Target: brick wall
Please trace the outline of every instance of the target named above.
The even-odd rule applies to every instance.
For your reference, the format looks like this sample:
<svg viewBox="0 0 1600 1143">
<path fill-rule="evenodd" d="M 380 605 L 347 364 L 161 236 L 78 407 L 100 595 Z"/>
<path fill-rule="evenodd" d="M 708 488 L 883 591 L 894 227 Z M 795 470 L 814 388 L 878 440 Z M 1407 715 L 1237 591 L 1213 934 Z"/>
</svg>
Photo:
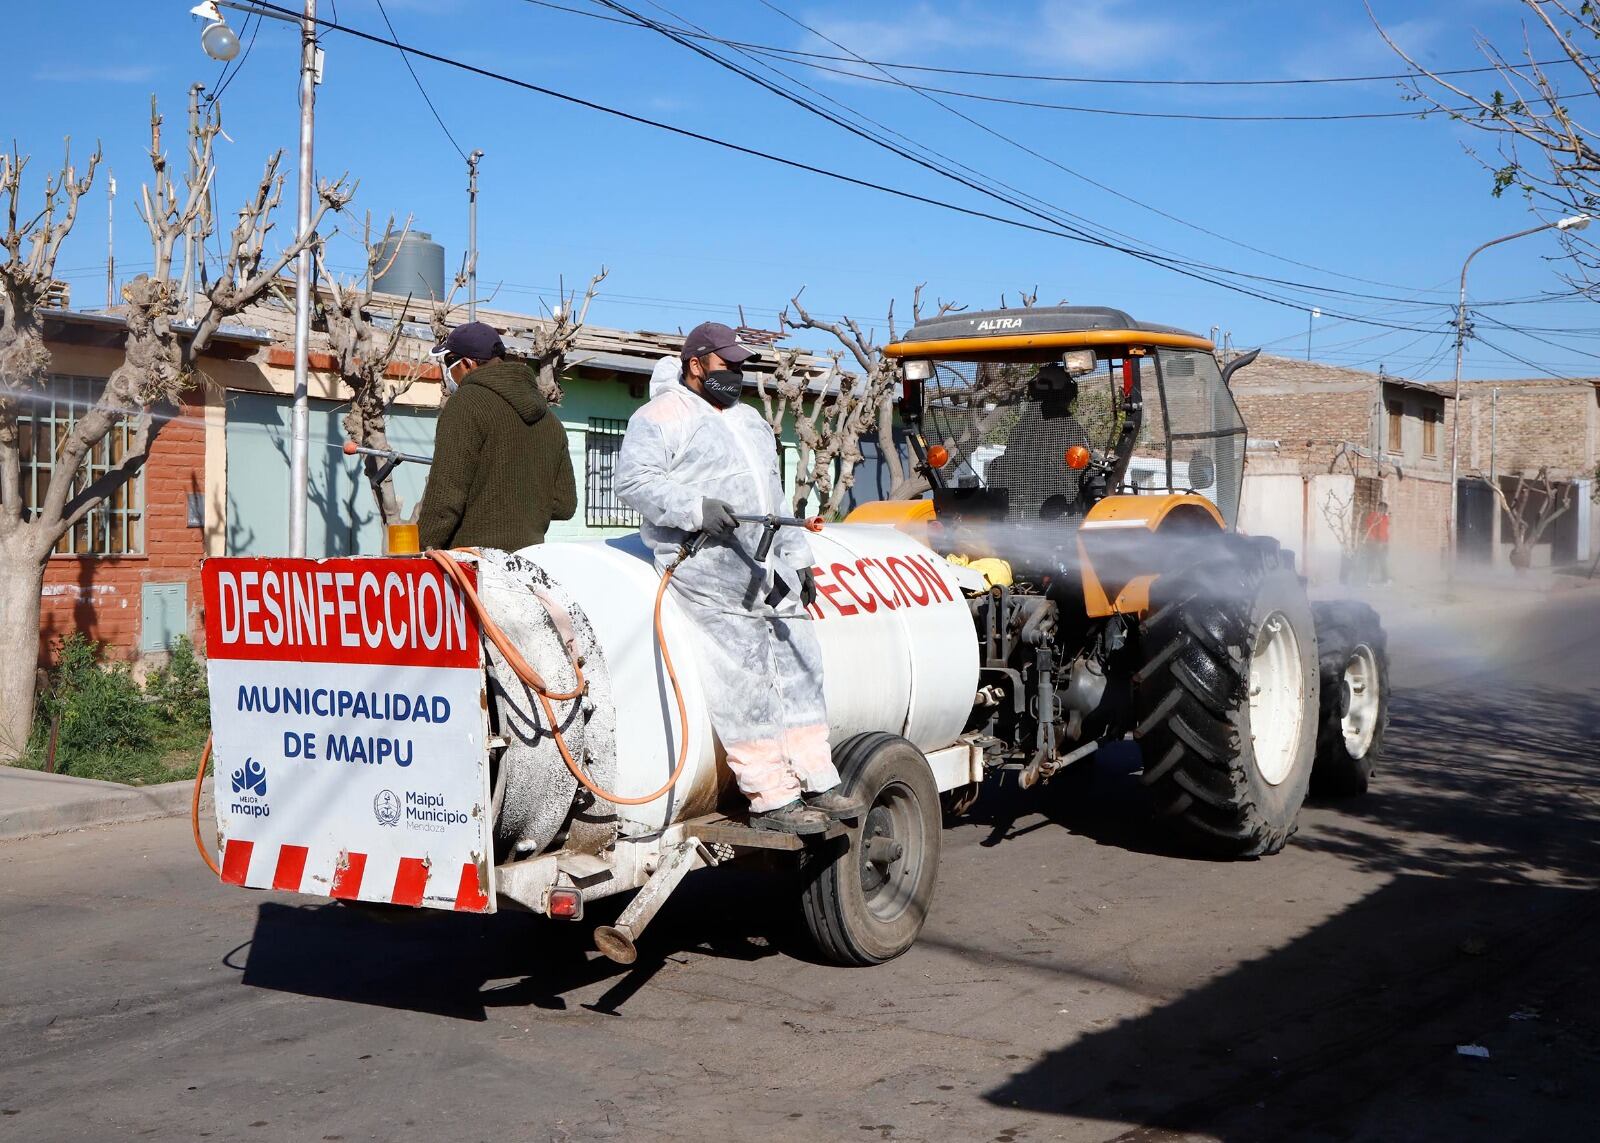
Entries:
<svg viewBox="0 0 1600 1143">
<path fill-rule="evenodd" d="M 1464 390 L 1462 471 L 1489 470 L 1492 449 L 1496 471 L 1502 475 L 1531 474 L 1546 465 L 1558 479 L 1591 475 L 1600 456 L 1600 390 L 1589 384 L 1549 384 L 1515 382 L 1498 385 L 1474 384 Z"/>
<path fill-rule="evenodd" d="M 1449 479 L 1431 479 L 1415 476 L 1399 477 L 1391 475 L 1383 481 L 1383 498 L 1388 502 L 1391 518 L 1391 554 L 1394 561 L 1420 572 L 1434 571 L 1441 567 L 1448 544 Z"/>
<path fill-rule="evenodd" d="M 186 393 L 179 417 L 165 424 L 154 444 L 144 472 L 144 555 L 120 557 L 52 556 L 46 569 L 40 628 L 41 663 L 49 660 L 55 641 L 76 630 L 106 645 L 108 657 L 137 660 L 142 624 L 142 588 L 145 583 L 187 583 L 188 634 L 203 649 L 203 626 L 200 622 L 199 562 L 204 554 L 204 529 L 187 527 L 187 494 L 205 490 L 205 437 L 201 394 Z"/>
</svg>

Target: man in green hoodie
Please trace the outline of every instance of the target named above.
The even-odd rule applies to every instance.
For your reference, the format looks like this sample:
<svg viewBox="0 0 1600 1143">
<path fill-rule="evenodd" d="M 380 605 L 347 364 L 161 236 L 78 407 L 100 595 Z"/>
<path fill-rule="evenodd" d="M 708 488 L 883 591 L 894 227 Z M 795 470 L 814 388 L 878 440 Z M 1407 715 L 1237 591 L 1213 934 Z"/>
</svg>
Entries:
<svg viewBox="0 0 1600 1143">
<path fill-rule="evenodd" d="M 512 551 L 542 543 L 550 521 L 571 519 L 576 510 L 575 480 L 564 429 L 537 388 L 535 371 L 524 362 L 507 360 L 501 336 L 489 325 L 476 321 L 456 328 L 432 354 L 441 363 L 443 387 L 449 397 L 437 421 L 434 457 L 418 517 L 422 548 L 486 547 Z"/>
</svg>

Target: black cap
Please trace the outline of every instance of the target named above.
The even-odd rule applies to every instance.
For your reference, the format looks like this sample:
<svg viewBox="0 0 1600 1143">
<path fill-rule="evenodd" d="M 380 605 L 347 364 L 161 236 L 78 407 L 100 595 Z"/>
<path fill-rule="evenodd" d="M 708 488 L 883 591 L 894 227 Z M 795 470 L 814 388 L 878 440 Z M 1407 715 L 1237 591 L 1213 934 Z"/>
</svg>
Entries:
<svg viewBox="0 0 1600 1143">
<path fill-rule="evenodd" d="M 685 361 L 715 353 L 731 366 L 736 366 L 760 355 L 740 344 L 736 332 L 725 324 L 705 321 L 696 327 L 686 336 L 681 356 Z"/>
<path fill-rule="evenodd" d="M 499 333 L 492 327 L 482 322 L 470 322 L 453 329 L 442 344 L 435 346 L 434 354 L 448 354 L 458 358 L 467 358 L 480 363 L 489 362 L 496 354 L 496 349 L 504 354 L 504 344 Z"/>
</svg>

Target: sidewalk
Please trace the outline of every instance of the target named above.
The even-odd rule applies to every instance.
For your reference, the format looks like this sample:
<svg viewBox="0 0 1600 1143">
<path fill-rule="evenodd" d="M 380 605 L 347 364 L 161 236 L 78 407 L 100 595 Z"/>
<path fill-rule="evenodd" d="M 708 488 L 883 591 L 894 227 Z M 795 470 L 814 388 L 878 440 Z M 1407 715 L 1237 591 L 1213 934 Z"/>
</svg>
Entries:
<svg viewBox="0 0 1600 1143">
<path fill-rule="evenodd" d="M 194 786 L 191 780 L 138 787 L 0 765 L 0 841 L 52 834 L 81 828 L 187 814 Z M 202 795 L 202 813 L 209 812 L 211 779 L 207 778 Z"/>
</svg>

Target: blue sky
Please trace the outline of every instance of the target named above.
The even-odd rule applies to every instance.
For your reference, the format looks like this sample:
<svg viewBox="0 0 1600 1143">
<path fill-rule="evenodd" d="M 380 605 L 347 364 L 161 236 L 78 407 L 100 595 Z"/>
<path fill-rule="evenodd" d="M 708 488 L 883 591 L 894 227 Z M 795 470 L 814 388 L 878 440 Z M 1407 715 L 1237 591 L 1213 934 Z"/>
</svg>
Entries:
<svg viewBox="0 0 1600 1143">
<path fill-rule="evenodd" d="M 482 148 L 480 297 L 529 313 L 604 263 L 612 271 L 590 320 L 628 328 L 673 329 L 745 311 L 752 324 L 767 325 L 796 288 L 817 313 L 851 313 L 880 331 L 890 297 L 906 315 L 913 286 L 981 308 L 1037 284 L 1040 300 L 1121 306 L 1144 320 L 1231 331 L 1235 344 L 1305 354 L 1306 313 L 1197 281 L 1113 251 L 965 217 L 662 133 L 424 60 L 416 71 L 462 148 Z M 1198 122 L 1066 112 L 938 96 L 976 124 L 903 87 L 783 63 L 773 82 L 797 82 L 984 175 L 1097 225 L 1190 260 L 1315 286 L 1291 291 L 1306 305 L 1416 327 L 1403 331 L 1314 318 L 1311 349 L 1316 359 L 1434 379 L 1449 376 L 1449 307 L 1462 256 L 1480 241 L 1534 224 L 1521 198 L 1492 198 L 1488 173 L 1462 147 L 1483 137 L 1440 118 L 1325 122 Z M 1031 0 L 1005 5 L 956 0 L 849 4 L 817 0 L 626 0 L 653 20 L 683 20 L 737 41 L 841 54 L 783 13 L 869 58 L 944 67 L 1089 77 L 1200 80 L 1376 74 L 1401 71 L 1358 2 Z M 401 40 L 483 68 L 831 170 L 968 207 L 1038 221 L 857 138 L 650 31 L 557 11 L 527 0 L 384 0 Z M 147 162 L 149 95 L 159 96 L 176 159 L 188 85 L 215 87 L 221 68 L 202 54 L 189 0 L 18 4 L 9 17 L 13 43 L 39 45 L 13 72 L 6 128 L 42 176 L 69 133 L 79 155 L 100 139 L 117 180 L 117 259 L 130 274 L 150 257 L 132 208 Z M 317 170 L 361 179 L 355 210 L 410 215 L 458 260 L 466 239 L 465 165 L 432 117 L 394 49 L 326 33 L 326 81 L 318 91 Z M 911 81 L 1008 98 L 1133 111 L 1236 116 L 1407 111 L 1397 83 L 1230 88 L 1109 86 L 898 72 Z M 223 212 L 246 193 L 272 149 L 295 147 L 296 31 L 269 19 L 221 98 L 228 141 L 220 143 Z M 1436 68 L 1479 64 L 1473 34 L 1519 44 L 1521 7 L 1506 0 L 1373 0 L 1378 16 L 1417 57 Z M 1600 375 L 1593 303 L 1574 300 L 1492 309 L 1494 317 L 1547 340 L 1478 325 L 1499 347 L 1559 375 Z M 1481 302 L 1562 290 L 1555 240 L 1545 234 L 1497 249 L 1473 263 L 1470 297 Z M 99 185 L 60 261 L 80 306 L 104 301 L 105 199 Z M 386 31 L 376 0 L 320 0 L 321 15 L 380 35 Z M 1528 376 L 1537 372 L 1479 341 L 1470 346 L 1469 377 Z M 606 11 L 591 0 L 560 0 L 587 13 Z M 292 190 L 279 226 L 293 226 Z M 1350 298 L 1332 289 L 1414 302 Z M 249 42 L 246 16 L 227 14 Z M 333 261 L 354 261 L 347 243 Z"/>
</svg>

